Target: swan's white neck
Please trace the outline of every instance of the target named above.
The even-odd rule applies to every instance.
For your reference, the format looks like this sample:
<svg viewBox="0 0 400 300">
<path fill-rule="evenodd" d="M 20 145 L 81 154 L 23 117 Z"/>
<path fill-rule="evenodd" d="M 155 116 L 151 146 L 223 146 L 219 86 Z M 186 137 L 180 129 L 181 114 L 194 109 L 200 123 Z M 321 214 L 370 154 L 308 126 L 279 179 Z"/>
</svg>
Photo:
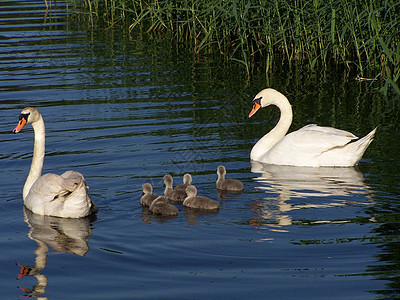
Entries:
<svg viewBox="0 0 400 300">
<path fill-rule="evenodd" d="M 32 161 L 29 173 L 24 186 L 23 191 L 23 199 L 25 200 L 31 188 L 34 183 L 41 175 L 43 166 L 45 151 L 45 128 L 44 121 L 41 115 L 40 118 L 36 121 L 31 124 L 34 130 L 34 147 Z"/>
<path fill-rule="evenodd" d="M 275 105 L 279 108 L 281 113 L 279 121 L 275 127 L 268 133 L 261 138 L 254 146 L 251 151 L 250 158 L 257 161 L 269 150 L 279 141 L 285 136 L 289 129 L 292 122 L 293 115 L 291 106 L 289 102 L 285 96 L 279 93 L 275 95 L 274 99 L 270 101 L 267 105 L 261 105 L 264 107 L 270 105 Z"/>
</svg>

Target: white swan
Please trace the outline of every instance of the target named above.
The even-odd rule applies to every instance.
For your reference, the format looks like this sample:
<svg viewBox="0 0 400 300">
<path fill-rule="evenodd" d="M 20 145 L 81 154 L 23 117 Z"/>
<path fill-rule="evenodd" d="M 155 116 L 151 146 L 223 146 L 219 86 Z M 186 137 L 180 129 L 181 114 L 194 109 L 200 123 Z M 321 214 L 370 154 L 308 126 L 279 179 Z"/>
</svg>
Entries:
<svg viewBox="0 0 400 300">
<path fill-rule="evenodd" d="M 53 174 L 49 173 L 41 176 L 45 152 L 45 128 L 43 119 L 40 113 L 37 109 L 31 107 L 27 107 L 22 110 L 19 118 L 19 122 L 13 132 L 18 133 L 27 124 L 31 124 L 34 130 L 34 145 L 33 156 L 30 171 L 25 183 L 23 190 L 23 197 L 24 205 L 35 214 L 46 215 L 67 218 L 78 218 L 87 216 L 97 211 L 97 207 L 91 200 L 88 195 L 86 182 L 82 174 L 74 171 L 68 171 L 60 175 Z"/>
<path fill-rule="evenodd" d="M 335 167 L 349 167 L 357 164 L 368 146 L 372 142 L 376 129 L 372 130 L 368 135 L 354 142 L 350 142 L 358 138 L 352 133 L 330 127 L 321 127 L 314 124 L 307 125 L 296 131 L 292 132 L 285 136 L 292 122 L 292 108 L 287 98 L 283 94 L 273 89 L 269 88 L 263 90 L 255 96 L 253 103 L 253 107 L 249 115 L 249 118 L 256 113 L 260 107 L 265 107 L 271 105 L 275 105 L 281 110 L 281 116 L 277 125 L 268 133 L 261 138 L 252 148 L 250 156 L 251 160 L 257 161 L 270 164 L 281 165 L 316 167 L 324 166 Z"/>
</svg>

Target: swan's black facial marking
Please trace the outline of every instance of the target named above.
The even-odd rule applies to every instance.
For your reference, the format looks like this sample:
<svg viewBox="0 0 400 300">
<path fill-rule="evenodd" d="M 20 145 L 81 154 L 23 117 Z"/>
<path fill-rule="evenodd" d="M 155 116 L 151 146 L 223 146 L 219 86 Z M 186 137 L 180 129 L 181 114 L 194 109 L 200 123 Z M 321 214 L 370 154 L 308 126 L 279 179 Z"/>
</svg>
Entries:
<svg viewBox="0 0 400 300">
<path fill-rule="evenodd" d="M 20 114 L 19 119 L 19 121 L 17 125 L 13 130 L 13 133 L 19 133 L 24 126 L 28 123 L 28 119 L 27 121 L 29 115 L 31 114 L 29 113 L 25 114 Z"/>
<path fill-rule="evenodd" d="M 252 100 L 252 103 L 254 107 L 254 104 L 257 104 L 261 106 L 261 101 L 262 97 L 258 97 L 260 98 L 256 98 Z"/>
<path fill-rule="evenodd" d="M 260 98 L 255 98 L 252 100 L 252 104 L 253 106 L 251 112 L 249 114 L 249 118 L 255 114 L 258 110 L 260 107 L 261 109 L 261 103 L 262 97 L 258 97 Z"/>
<path fill-rule="evenodd" d="M 28 115 L 29 117 L 30 113 L 23 114 L 21 113 L 19 117 L 20 123 L 23 118 L 27 123 Z"/>
</svg>

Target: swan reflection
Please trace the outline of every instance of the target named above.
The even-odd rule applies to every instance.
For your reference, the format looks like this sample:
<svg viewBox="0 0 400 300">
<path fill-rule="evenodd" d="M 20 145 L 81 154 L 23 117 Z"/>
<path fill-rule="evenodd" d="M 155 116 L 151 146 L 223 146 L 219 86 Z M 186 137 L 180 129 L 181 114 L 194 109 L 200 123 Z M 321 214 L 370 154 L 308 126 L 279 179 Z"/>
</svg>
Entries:
<svg viewBox="0 0 400 300">
<path fill-rule="evenodd" d="M 325 208 L 339 206 L 345 206 L 350 204 L 367 205 L 373 204 L 371 198 L 373 191 L 365 184 L 363 174 L 357 169 L 353 167 L 343 168 L 316 168 L 270 165 L 252 161 L 250 170 L 258 175 L 252 179 L 257 183 L 256 188 L 265 191 L 267 196 L 260 200 L 255 202 L 253 206 L 253 211 L 258 216 L 252 219 L 251 224 L 256 225 L 263 224 L 267 224 L 273 227 L 279 228 L 285 225 L 290 225 L 294 223 L 288 212 L 294 210 L 312 208 Z M 329 220 L 320 220 L 313 223 L 333 222 Z M 337 222 L 347 222 L 342 220 Z"/>
<path fill-rule="evenodd" d="M 28 237 L 36 242 L 38 246 L 34 252 L 36 256 L 35 261 L 35 265 L 31 267 L 25 265 L 19 264 L 21 271 L 18 277 L 20 279 L 26 276 L 34 276 L 38 282 L 32 289 L 20 288 L 28 294 L 25 296 L 36 297 L 39 299 L 48 299 L 42 296 L 48 283 L 48 278 L 40 272 L 46 267 L 47 261 L 47 257 L 50 247 L 57 251 L 83 256 L 89 251 L 88 240 L 91 235 L 90 222 L 89 217 L 77 219 L 61 218 L 34 214 L 24 207 L 24 219 L 30 228 Z"/>
</svg>

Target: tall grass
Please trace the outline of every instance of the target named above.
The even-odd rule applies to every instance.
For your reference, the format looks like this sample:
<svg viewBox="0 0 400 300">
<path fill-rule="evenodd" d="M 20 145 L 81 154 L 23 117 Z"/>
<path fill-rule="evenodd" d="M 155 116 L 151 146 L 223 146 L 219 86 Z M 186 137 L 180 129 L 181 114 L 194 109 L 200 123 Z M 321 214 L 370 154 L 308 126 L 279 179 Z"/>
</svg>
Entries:
<svg viewBox="0 0 400 300">
<path fill-rule="evenodd" d="M 400 0 L 362 0 L 358 1 L 338 0 L 273 0 L 269 1 L 255 0 L 234 0 L 230 1 L 212 0 L 207 1 L 197 0 L 148 0 L 82 0 L 97 18 L 104 17 L 111 25 L 121 18 L 129 23 L 130 31 L 139 28 L 150 34 L 188 43 L 197 54 L 216 52 L 243 65 L 249 76 L 258 64 L 263 66 L 266 71 L 272 70 L 274 65 L 300 63 L 308 65 L 312 70 L 317 67 L 328 68 L 334 65 L 341 65 L 351 71 L 356 71 L 360 80 L 384 78 L 386 83 L 383 89 L 386 94 L 390 87 L 400 94 L 398 83 L 400 73 Z"/>
</svg>

